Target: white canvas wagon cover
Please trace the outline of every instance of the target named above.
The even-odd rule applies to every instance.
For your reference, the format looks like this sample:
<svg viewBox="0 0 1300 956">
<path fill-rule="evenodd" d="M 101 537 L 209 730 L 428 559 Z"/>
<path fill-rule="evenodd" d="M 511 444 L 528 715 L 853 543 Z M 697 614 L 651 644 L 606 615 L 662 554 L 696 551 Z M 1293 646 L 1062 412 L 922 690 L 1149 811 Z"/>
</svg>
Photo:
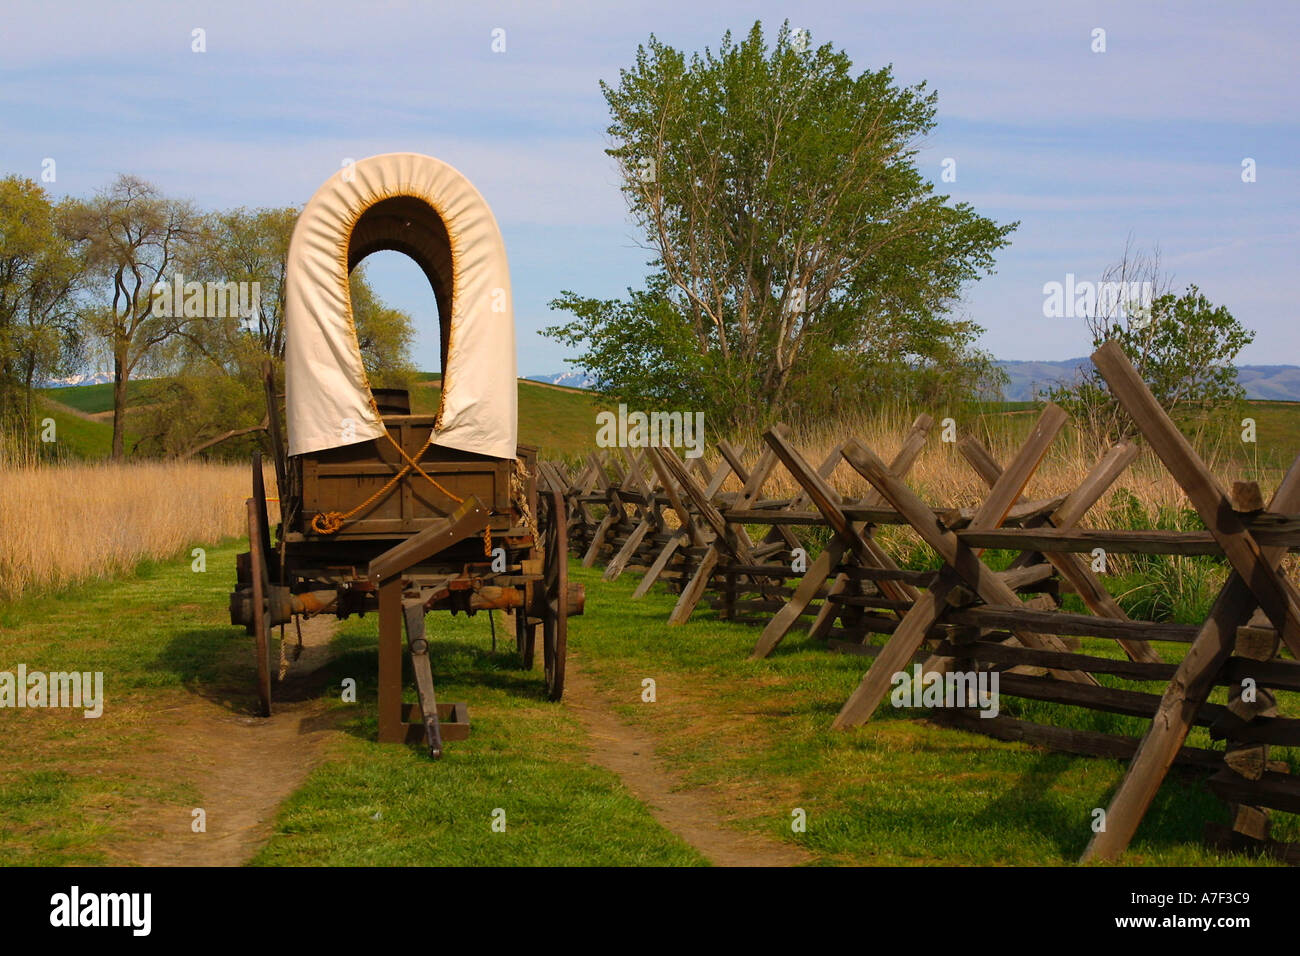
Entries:
<svg viewBox="0 0 1300 956">
<path fill-rule="evenodd" d="M 508 267 L 503 240 L 492 212 L 474 186 L 457 169 L 432 157 L 411 153 L 391 153 L 365 159 L 339 170 L 316 192 L 299 217 L 291 240 L 285 281 L 286 399 L 290 456 L 380 438 L 385 430 L 375 410 L 354 327 L 349 290 L 350 270 L 370 253 L 383 249 L 403 251 L 416 261 L 429 279 L 439 306 L 442 353 L 442 398 L 435 430 L 436 444 L 500 458 L 515 458 L 517 439 L 516 349 Z"/>
</svg>

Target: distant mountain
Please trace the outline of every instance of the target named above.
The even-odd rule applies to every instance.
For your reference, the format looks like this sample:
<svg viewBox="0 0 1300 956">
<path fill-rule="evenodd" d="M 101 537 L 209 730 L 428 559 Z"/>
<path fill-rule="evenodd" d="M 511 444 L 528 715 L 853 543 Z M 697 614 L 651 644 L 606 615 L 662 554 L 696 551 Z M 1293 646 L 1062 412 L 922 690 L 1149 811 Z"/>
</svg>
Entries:
<svg viewBox="0 0 1300 956">
<path fill-rule="evenodd" d="M 1271 366 L 1243 366 L 1238 368 L 1238 380 L 1246 389 L 1248 398 L 1254 399 L 1295 401 L 1300 400 L 1300 367 L 1289 365 L 1273 365 Z"/>
<path fill-rule="evenodd" d="M 1077 381 L 1091 368 L 1091 360 L 1086 357 L 1057 361 L 1026 361 L 998 360 L 994 363 L 1010 378 L 1003 391 L 1004 398 L 1009 401 L 1030 401 L 1052 388 Z"/>
<path fill-rule="evenodd" d="M 83 374 L 77 374 L 63 378 L 56 378 L 47 380 L 38 387 L 44 388 L 60 388 L 77 386 L 106 384 L 113 381 L 113 377 L 107 374 L 99 373 L 87 373 Z"/>
<path fill-rule="evenodd" d="M 538 375 L 528 376 L 527 380 L 540 382 L 573 388 L 590 389 L 594 387 L 595 381 L 589 373 L 572 370 L 567 372 L 547 375 Z"/>
<path fill-rule="evenodd" d="M 1059 361 L 1020 361 L 1002 360 L 995 363 L 1010 379 L 1004 390 L 1004 398 L 1009 401 L 1028 401 L 1056 386 L 1074 381 L 1091 369 L 1091 361 L 1086 356 Z M 1261 400 L 1300 401 L 1300 366 L 1288 365 L 1242 366 L 1237 369 L 1238 381 L 1245 387 L 1247 399 Z"/>
</svg>

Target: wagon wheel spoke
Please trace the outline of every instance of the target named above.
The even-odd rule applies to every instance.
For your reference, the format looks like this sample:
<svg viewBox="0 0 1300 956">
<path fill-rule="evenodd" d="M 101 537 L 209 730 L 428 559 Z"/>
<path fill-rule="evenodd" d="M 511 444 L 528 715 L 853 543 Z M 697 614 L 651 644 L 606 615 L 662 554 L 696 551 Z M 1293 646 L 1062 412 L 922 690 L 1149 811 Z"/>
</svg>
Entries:
<svg viewBox="0 0 1300 956">
<path fill-rule="evenodd" d="M 564 500 L 558 492 L 552 492 L 545 497 L 548 520 L 544 558 L 545 611 L 543 624 L 545 673 L 548 700 L 559 701 L 563 695 L 567 644 L 568 591 L 567 568 L 567 518 Z"/>
<path fill-rule="evenodd" d="M 270 590 L 269 573 L 261 538 L 262 513 L 255 498 L 249 498 L 248 511 L 253 622 L 257 671 L 257 689 L 260 716 L 267 717 L 271 716 L 271 696 L 270 617 L 267 606 L 267 598 Z"/>
</svg>

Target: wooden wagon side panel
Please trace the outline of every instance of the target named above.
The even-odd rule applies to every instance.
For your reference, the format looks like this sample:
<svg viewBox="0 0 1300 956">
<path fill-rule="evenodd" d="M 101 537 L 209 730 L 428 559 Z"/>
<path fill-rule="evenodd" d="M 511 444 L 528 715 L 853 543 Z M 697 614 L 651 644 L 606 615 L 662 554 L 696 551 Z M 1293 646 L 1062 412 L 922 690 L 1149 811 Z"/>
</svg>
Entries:
<svg viewBox="0 0 1300 956">
<path fill-rule="evenodd" d="M 385 424 L 406 455 L 418 461 L 422 469 L 437 485 L 412 471 L 385 492 L 384 488 L 407 462 L 388 440 L 371 440 L 299 456 L 302 481 L 302 532 L 307 530 L 314 515 L 324 512 L 348 513 L 360 508 L 334 537 L 341 539 L 378 535 L 414 533 L 451 514 L 462 500 L 475 496 L 492 510 L 494 531 L 511 527 L 511 477 L 516 463 L 512 460 L 499 460 L 435 446 L 423 449 L 433 424 L 433 416 L 385 416 Z"/>
</svg>

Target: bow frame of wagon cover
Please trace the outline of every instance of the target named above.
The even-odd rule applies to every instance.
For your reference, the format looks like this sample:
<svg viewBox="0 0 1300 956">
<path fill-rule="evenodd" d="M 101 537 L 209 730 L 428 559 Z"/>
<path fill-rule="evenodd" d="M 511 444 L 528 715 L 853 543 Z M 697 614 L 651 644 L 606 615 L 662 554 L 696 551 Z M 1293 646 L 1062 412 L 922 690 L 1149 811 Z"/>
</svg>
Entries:
<svg viewBox="0 0 1300 956">
<path fill-rule="evenodd" d="M 508 268 L 500 229 L 482 196 L 461 173 L 434 157 L 396 152 L 359 161 L 332 176 L 307 203 L 293 231 L 285 280 L 285 436 L 280 435 L 277 397 L 269 363 L 265 372 L 270 431 L 281 518 L 272 540 L 260 454 L 253 459 L 253 494 L 248 503 L 250 551 L 239 558 L 229 617 L 255 636 L 258 700 L 264 716 L 271 714 L 273 677 L 272 628 L 281 626 L 279 678 L 288 668 L 284 626 L 305 617 L 379 613 L 378 714 L 380 742 L 422 741 L 435 758 L 447 740 L 465 739 L 469 726 L 465 705 L 436 700 L 425 613 L 503 610 L 514 618 L 517 649 L 524 667 L 533 668 L 537 638 L 541 633 L 547 697 L 557 701 L 563 694 L 568 615 L 583 613 L 583 586 L 567 581 L 568 509 L 562 493 L 539 487 L 536 449 L 518 444 L 515 339 Z M 415 261 L 428 279 L 439 311 L 442 378 L 439 408 L 434 415 L 413 415 L 406 390 L 370 388 L 351 311 L 348 276 L 363 259 L 379 250 L 401 251 Z M 402 704 L 402 630 L 415 676 L 418 705 Z"/>
</svg>

